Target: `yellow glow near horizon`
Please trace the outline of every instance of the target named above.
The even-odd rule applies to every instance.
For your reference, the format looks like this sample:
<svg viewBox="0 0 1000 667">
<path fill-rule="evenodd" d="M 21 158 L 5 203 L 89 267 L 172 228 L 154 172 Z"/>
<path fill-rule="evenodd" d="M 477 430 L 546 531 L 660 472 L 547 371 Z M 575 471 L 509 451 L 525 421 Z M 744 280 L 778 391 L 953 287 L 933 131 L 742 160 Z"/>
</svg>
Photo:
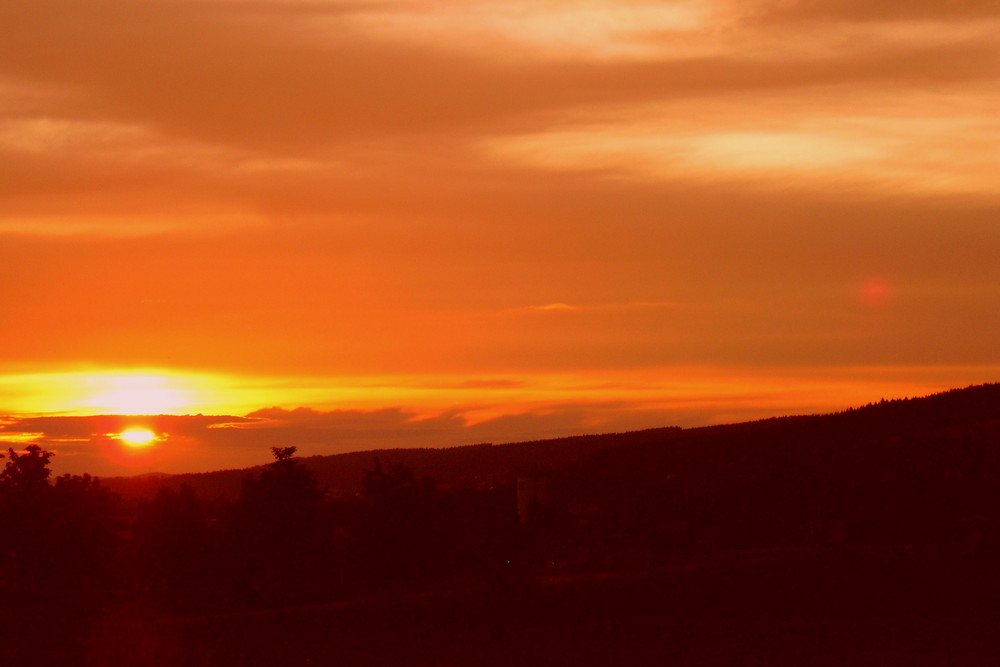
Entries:
<svg viewBox="0 0 1000 667">
<path fill-rule="evenodd" d="M 138 415 L 174 414 L 224 414 L 241 415 L 269 406 L 374 409 L 391 405 L 428 403 L 427 394 L 437 396 L 442 390 L 435 386 L 429 387 L 410 378 L 358 377 L 324 377 L 320 378 L 247 376 L 163 369 L 121 370 L 108 369 L 50 372 L 0 374 L 0 415 L 48 415 L 79 416 L 99 414 Z M 449 405 L 447 400 L 438 400 L 433 405 Z"/>
<path fill-rule="evenodd" d="M 111 412 L 115 414 L 133 415 L 144 414 L 160 414 L 190 407 L 191 402 L 185 389 L 175 386 L 166 377 L 155 375 L 129 375 L 102 379 L 95 383 L 98 389 L 96 393 L 89 398 L 90 402 L 102 412 Z"/>
<path fill-rule="evenodd" d="M 144 447 L 153 443 L 157 436 L 151 431 L 144 429 L 135 428 L 126 430 L 119 434 L 119 438 L 128 445 L 132 447 Z"/>
<path fill-rule="evenodd" d="M 51 414 L 74 415 L 103 414 L 137 415 L 146 414 L 182 414 L 202 411 L 205 405 L 214 406 L 213 393 L 220 381 L 212 375 L 163 370 L 112 370 L 108 369 L 26 374 L 0 375 L 0 411 L 12 414 Z"/>
<path fill-rule="evenodd" d="M 719 421 L 719 406 L 726 405 L 725 417 L 733 420 L 784 413 L 790 410 L 801 413 L 837 410 L 885 397 L 914 396 L 996 378 L 997 367 L 871 368 L 824 368 L 783 371 L 682 366 L 630 371 L 553 374 L 494 373 L 480 376 L 428 375 L 381 377 L 285 377 L 190 374 L 174 371 L 62 373 L 12 376 L 0 374 L 0 414 L 84 416 L 98 414 L 144 415 L 171 414 L 245 415 L 267 407 L 370 411 L 399 408 L 429 419 L 460 407 L 463 418 L 473 424 L 508 415 L 548 410 L 561 404 L 583 405 L 607 403 L 630 405 L 630 409 L 663 410 L 665 425 L 678 408 L 714 415 L 702 421 L 689 417 L 687 425 Z"/>
</svg>

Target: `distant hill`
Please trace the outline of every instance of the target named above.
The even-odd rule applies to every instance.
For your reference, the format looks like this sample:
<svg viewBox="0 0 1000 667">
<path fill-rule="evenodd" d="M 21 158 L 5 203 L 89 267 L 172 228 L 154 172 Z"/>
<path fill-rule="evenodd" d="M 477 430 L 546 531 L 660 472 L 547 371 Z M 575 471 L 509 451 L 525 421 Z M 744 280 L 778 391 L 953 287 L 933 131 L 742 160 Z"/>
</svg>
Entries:
<svg viewBox="0 0 1000 667">
<path fill-rule="evenodd" d="M 431 477 L 443 486 L 505 484 L 520 474 L 541 474 L 566 481 L 566 488 L 601 489 L 625 497 L 667 479 L 681 481 L 687 494 L 717 493 L 723 498 L 722 487 L 739 490 L 749 484 L 767 484 L 766 480 L 792 481 L 828 475 L 844 483 L 857 474 L 891 476 L 910 473 L 915 481 L 930 474 L 927 470 L 950 471 L 959 476 L 969 466 L 987 466 L 1000 472 L 1000 383 L 957 389 L 921 398 L 884 401 L 834 414 L 776 418 L 736 424 L 685 429 L 676 427 L 495 445 L 489 444 L 437 449 L 392 449 L 303 458 L 333 495 L 360 493 L 364 470 L 372 467 L 374 457 L 411 467 L 417 477 Z M 204 499 L 235 498 L 250 468 L 191 474 L 106 478 L 103 484 L 126 498 L 150 498 L 159 488 L 189 485 Z"/>
<path fill-rule="evenodd" d="M 324 456 L 302 457 L 303 462 L 318 475 L 321 482 L 333 495 L 361 493 L 364 470 L 372 468 L 376 456 L 384 462 L 401 463 L 411 468 L 418 477 L 429 477 L 442 484 L 487 484 L 495 480 L 508 480 L 521 473 L 559 468 L 594 452 L 628 443 L 637 443 L 649 440 L 663 442 L 682 432 L 680 427 L 667 427 L 630 433 L 583 436 L 496 445 L 489 443 L 457 447 L 371 450 Z M 203 499 L 234 498 L 239 494 L 241 481 L 258 467 L 172 475 L 159 474 L 101 479 L 104 485 L 126 498 L 151 498 L 159 488 L 167 487 L 176 489 L 185 484 L 191 486 Z M 270 453 L 262 450 L 262 458 Z"/>
</svg>

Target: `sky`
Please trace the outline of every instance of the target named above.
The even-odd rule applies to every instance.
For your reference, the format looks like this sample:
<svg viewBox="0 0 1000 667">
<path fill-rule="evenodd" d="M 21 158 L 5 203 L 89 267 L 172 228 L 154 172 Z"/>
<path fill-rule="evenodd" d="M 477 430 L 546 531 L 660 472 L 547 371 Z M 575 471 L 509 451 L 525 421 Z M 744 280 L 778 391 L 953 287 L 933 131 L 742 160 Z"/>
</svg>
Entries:
<svg viewBox="0 0 1000 667">
<path fill-rule="evenodd" d="M 0 5 L 0 429 L 0 444 L 18 449 L 34 441 L 55 452 L 53 471 L 107 475 L 237 468 L 269 461 L 271 446 L 296 445 L 304 456 L 383 448 L 503 442 L 674 425 L 691 426 L 818 412 L 1000 379 L 1000 7 L 996 0 L 552 0 L 5 0 Z M 131 428 L 151 431 L 153 442 L 133 447 L 119 434 Z"/>
</svg>

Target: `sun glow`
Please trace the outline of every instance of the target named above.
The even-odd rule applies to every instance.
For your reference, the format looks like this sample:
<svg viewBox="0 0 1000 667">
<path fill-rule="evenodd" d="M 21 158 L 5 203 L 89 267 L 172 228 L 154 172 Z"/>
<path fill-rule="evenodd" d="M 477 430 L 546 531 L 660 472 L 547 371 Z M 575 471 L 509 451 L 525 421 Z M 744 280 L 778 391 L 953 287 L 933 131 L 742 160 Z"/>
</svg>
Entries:
<svg viewBox="0 0 1000 667">
<path fill-rule="evenodd" d="M 127 415 L 148 414 L 157 414 L 174 411 L 186 407 L 190 402 L 185 390 L 173 383 L 166 376 L 156 375 L 135 374 L 104 377 L 94 383 L 96 391 L 89 400 L 101 411 Z"/>
<path fill-rule="evenodd" d="M 66 415 L 115 414 L 130 415 L 180 414 L 219 408 L 226 401 L 225 380 L 215 375 L 163 369 L 93 369 L 58 372 L 15 375 L 0 375 L 0 410 L 13 414 L 36 413 L 56 413 Z"/>
<path fill-rule="evenodd" d="M 151 431 L 144 429 L 135 428 L 126 430 L 119 434 L 119 437 L 123 442 L 132 447 L 145 447 L 152 444 L 156 439 L 156 435 Z"/>
</svg>

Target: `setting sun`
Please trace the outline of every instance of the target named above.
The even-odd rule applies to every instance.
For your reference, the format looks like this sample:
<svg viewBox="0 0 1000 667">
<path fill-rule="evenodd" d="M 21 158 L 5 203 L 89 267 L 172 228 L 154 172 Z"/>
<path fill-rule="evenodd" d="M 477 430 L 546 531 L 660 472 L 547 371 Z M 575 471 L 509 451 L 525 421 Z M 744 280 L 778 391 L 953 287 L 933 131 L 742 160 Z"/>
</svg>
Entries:
<svg viewBox="0 0 1000 667">
<path fill-rule="evenodd" d="M 145 429 L 130 429 L 123 432 L 119 435 L 120 439 L 128 445 L 132 447 L 144 447 L 152 444 L 156 437 L 154 433 Z"/>
</svg>

